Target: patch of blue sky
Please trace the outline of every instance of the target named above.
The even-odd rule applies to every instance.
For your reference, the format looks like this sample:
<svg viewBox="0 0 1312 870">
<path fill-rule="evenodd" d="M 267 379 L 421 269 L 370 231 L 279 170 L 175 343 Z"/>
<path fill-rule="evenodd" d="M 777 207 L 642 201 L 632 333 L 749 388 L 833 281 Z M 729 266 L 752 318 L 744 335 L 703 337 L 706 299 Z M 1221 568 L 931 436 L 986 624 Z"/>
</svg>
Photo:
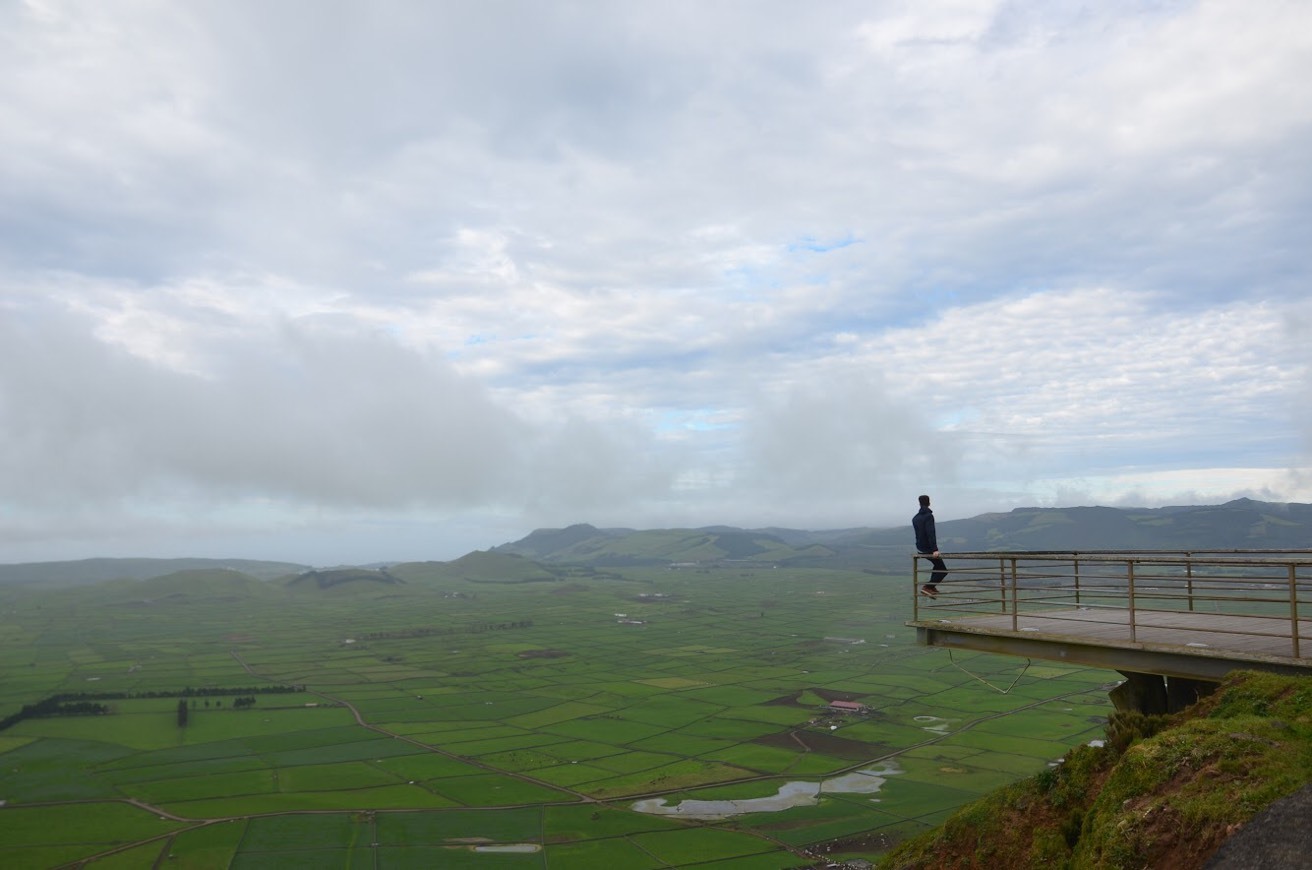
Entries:
<svg viewBox="0 0 1312 870">
<path fill-rule="evenodd" d="M 979 420 L 981 416 L 980 411 L 974 407 L 966 407 L 947 410 L 936 417 L 933 422 L 934 428 L 945 430 L 956 430 L 969 425 Z"/>
<path fill-rule="evenodd" d="M 736 429 L 739 424 L 734 420 L 727 418 L 723 410 L 712 408 L 702 409 L 672 409 L 661 412 L 656 420 L 654 428 L 658 434 L 673 435 L 691 432 L 715 432 Z"/>
<path fill-rule="evenodd" d="M 1260 434 L 1222 445 L 1213 445 L 1198 439 L 1183 439 L 1176 450 L 1162 449 L 1155 451 L 1140 451 L 1146 463 L 1161 467 L 1195 466 L 1200 467 L 1228 467 L 1237 465 L 1254 466 L 1285 466 L 1300 446 L 1300 440 L 1291 434 L 1268 438 Z"/>
<path fill-rule="evenodd" d="M 536 333 L 530 332 L 506 335 L 495 332 L 473 333 L 467 336 L 458 344 L 453 344 L 445 355 L 449 358 L 476 358 L 480 356 L 491 358 L 491 354 L 504 347 L 511 347 L 517 343 L 548 342 L 551 338 L 550 333 Z"/>
<path fill-rule="evenodd" d="M 1068 479 L 1072 467 L 1079 468 L 1082 476 L 1130 480 L 1141 476 L 1170 474 L 1175 468 L 1186 476 L 1206 474 L 1215 469 L 1248 468 L 1280 469 L 1287 467 L 1287 453 L 1270 449 L 1266 444 L 1232 444 L 1227 450 L 1204 446 L 1192 447 L 1199 439 L 1157 439 L 1147 445 L 1119 435 L 1109 438 L 1062 437 L 1049 440 L 1039 435 L 1032 437 L 1004 436 L 992 439 L 986 438 L 970 441 L 978 457 L 981 448 L 990 450 L 987 462 L 1013 466 L 1017 472 L 1041 478 Z M 997 450 L 1010 447 L 1014 455 L 998 459 Z"/>
<path fill-rule="evenodd" d="M 722 273 L 725 283 L 725 289 L 737 300 L 753 300 L 757 298 L 760 291 L 778 290 L 782 285 L 777 270 L 757 265 L 744 265 L 727 268 Z"/>
<path fill-rule="evenodd" d="M 814 236 L 803 236 L 782 246 L 785 254 L 781 262 L 771 262 L 736 265 L 723 270 L 722 275 L 728 288 L 738 292 L 740 298 L 754 298 L 757 292 L 765 290 L 776 290 L 793 281 L 792 272 L 785 264 L 789 261 L 799 261 L 802 257 L 833 252 L 861 243 L 863 241 L 850 233 L 840 238 L 825 239 Z M 819 284 L 828 282 L 831 276 L 827 272 L 817 271 L 803 276 L 801 280 L 807 283 Z"/>
<path fill-rule="evenodd" d="M 608 347 L 590 346 L 588 355 L 574 353 L 554 359 L 525 363 L 515 371 L 525 383 L 582 381 L 604 376 L 612 377 L 621 372 L 657 372 L 669 383 L 669 372 L 698 372 L 714 365 L 717 359 L 717 349 L 710 347 L 675 347 L 667 344 L 648 350 L 617 346 Z"/>
<path fill-rule="evenodd" d="M 790 253 L 825 253 L 849 247 L 863 241 L 851 233 L 842 237 L 827 240 L 814 236 L 802 236 L 786 245 L 786 250 Z"/>
<path fill-rule="evenodd" d="M 474 348 L 479 348 L 497 343 L 502 339 L 496 333 L 476 333 L 467 336 L 460 344 L 449 346 L 443 355 L 449 360 L 464 359 L 467 354 L 467 349 Z"/>
<path fill-rule="evenodd" d="M 835 335 L 872 336 L 888 330 L 922 324 L 925 318 L 900 306 L 884 304 L 882 299 L 866 299 L 852 304 L 817 308 L 808 312 L 798 313 L 793 319 L 779 325 L 780 333 L 787 333 L 774 338 L 781 343 L 791 334 L 798 346 L 825 347 L 830 346 Z"/>
</svg>

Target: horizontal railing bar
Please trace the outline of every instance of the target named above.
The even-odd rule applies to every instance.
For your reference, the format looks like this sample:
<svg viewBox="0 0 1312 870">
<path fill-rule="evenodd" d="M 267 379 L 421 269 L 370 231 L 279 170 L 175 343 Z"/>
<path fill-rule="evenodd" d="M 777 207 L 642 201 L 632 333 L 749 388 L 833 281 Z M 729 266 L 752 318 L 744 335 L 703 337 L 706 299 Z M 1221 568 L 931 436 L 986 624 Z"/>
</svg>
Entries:
<svg viewBox="0 0 1312 870">
<path fill-rule="evenodd" d="M 1265 582 L 1288 586 L 1290 582 L 1286 573 L 1267 573 L 1246 571 L 1242 573 L 1196 573 L 1192 579 L 1210 582 L 1231 582 L 1248 584 Z M 1017 579 L 1073 581 L 1077 572 L 1028 571 L 1018 568 Z M 949 577 L 955 579 L 997 580 L 997 568 L 973 571 L 959 567 L 948 570 Z M 1127 563 L 1118 563 L 1119 571 L 1081 571 L 1077 573 L 1081 579 L 1100 580 L 1124 579 Z M 1192 578 L 1184 572 L 1161 572 L 1149 571 L 1145 576 L 1167 582 L 1182 582 Z M 1295 579 L 1295 585 L 1306 588 L 1312 587 L 1312 575 Z M 1289 566 L 1282 564 L 1274 567 L 1285 568 Z M 1136 578 L 1142 572 L 1136 570 Z M 1195 565 L 1195 571 L 1199 571 L 1199 566 Z M 1144 567 L 1136 563 L 1136 567 Z"/>
<path fill-rule="evenodd" d="M 1150 555 L 1179 555 L 1204 556 L 1241 554 L 1246 555 L 1312 555 L 1312 548 L 1267 549 L 1263 548 L 1167 549 L 1116 549 L 1004 551 L 941 551 L 940 556 L 968 556 L 984 558 L 1027 558 L 1033 556 L 1049 556 L 1056 555 L 1065 556 Z"/>
<path fill-rule="evenodd" d="M 1233 566 L 1270 565 L 1274 562 L 1312 567 L 1312 550 L 1272 551 L 1244 550 L 1221 551 L 1096 551 L 1087 552 L 1055 551 L 1018 552 L 1005 554 L 982 552 L 940 552 L 942 559 L 966 559 L 996 562 L 1013 558 L 1037 561 L 1068 561 L 1078 558 L 1082 563 L 1133 562 L 1137 564 L 1196 564 L 1200 561 L 1216 565 Z M 1234 558 L 1241 556 L 1254 556 L 1261 554 L 1268 558 Z"/>
<path fill-rule="evenodd" d="M 1204 586 L 1210 589 L 1226 589 L 1247 590 L 1269 588 L 1290 589 L 1289 582 L 1273 582 L 1269 580 L 1239 580 L 1235 578 L 1209 578 L 1161 577 L 1149 575 L 1144 583 L 1165 588 L 1180 588 Z M 1030 581 L 1031 588 L 1051 588 L 1071 585 L 1074 577 L 1060 577 L 1048 575 L 1034 577 L 1018 574 L 1016 579 Z M 997 586 L 997 576 L 960 576 L 949 572 L 949 578 L 939 582 L 944 585 L 961 585 L 972 584 Z M 1100 576 L 1081 576 L 1081 587 L 1094 588 L 1095 584 L 1103 588 L 1123 588 L 1125 584 L 1123 578 Z M 1312 584 L 1300 584 L 1294 588 L 1312 591 Z M 1136 573 L 1136 586 L 1141 585 L 1137 582 L 1140 575 Z"/>
</svg>

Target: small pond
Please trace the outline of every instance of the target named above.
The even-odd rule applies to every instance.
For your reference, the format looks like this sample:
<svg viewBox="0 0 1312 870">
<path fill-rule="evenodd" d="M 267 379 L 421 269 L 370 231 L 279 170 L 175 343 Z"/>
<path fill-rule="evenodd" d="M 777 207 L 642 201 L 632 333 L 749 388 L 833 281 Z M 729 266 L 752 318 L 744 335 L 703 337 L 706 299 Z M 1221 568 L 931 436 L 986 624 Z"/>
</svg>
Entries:
<svg viewBox="0 0 1312 870">
<path fill-rule="evenodd" d="M 902 772 L 893 762 L 884 762 L 874 766 L 817 782 L 805 781 L 791 781 L 783 784 L 775 795 L 757 798 L 710 800 L 687 799 L 670 806 L 664 798 L 645 799 L 632 804 L 632 810 L 651 814 L 678 816 L 688 818 L 714 820 L 748 813 L 784 811 L 791 808 L 817 805 L 821 793 L 872 794 L 879 792 L 888 777 Z"/>
</svg>

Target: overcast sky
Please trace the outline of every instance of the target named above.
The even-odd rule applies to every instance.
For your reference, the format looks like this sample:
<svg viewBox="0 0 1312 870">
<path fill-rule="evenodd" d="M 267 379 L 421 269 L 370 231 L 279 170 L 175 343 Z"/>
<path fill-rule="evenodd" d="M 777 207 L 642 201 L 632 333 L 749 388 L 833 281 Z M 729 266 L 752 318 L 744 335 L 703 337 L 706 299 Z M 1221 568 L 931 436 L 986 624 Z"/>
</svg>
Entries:
<svg viewBox="0 0 1312 870">
<path fill-rule="evenodd" d="M 907 524 L 921 492 L 932 493 L 939 520 L 1022 506 L 1210 504 L 1238 496 L 1312 502 L 1312 5 L 1302 0 L 996 2 L 965 0 L 886 2 L 550 2 L 350 0 L 0 0 L 0 562 L 134 555 L 278 558 L 314 564 L 448 558 L 575 522 L 643 528 L 719 524 L 820 529 Z"/>
</svg>

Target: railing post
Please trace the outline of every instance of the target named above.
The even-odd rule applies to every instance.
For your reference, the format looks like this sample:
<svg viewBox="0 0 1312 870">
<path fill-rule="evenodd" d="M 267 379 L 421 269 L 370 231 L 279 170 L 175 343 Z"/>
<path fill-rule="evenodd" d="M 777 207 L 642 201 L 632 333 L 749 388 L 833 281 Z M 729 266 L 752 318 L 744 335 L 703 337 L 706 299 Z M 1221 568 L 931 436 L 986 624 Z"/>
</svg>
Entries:
<svg viewBox="0 0 1312 870">
<path fill-rule="evenodd" d="M 917 556 L 913 556 L 913 620 L 918 621 L 919 601 L 920 596 L 919 591 L 920 587 L 919 578 L 919 572 L 920 558 Z"/>
<path fill-rule="evenodd" d="M 1192 570 L 1192 553 L 1186 552 L 1187 595 L 1188 609 L 1191 613 L 1195 610 L 1194 603 L 1193 575 Z"/>
<path fill-rule="evenodd" d="M 1297 658 L 1301 657 L 1300 648 L 1299 625 L 1296 564 L 1290 563 L 1288 567 L 1291 622 L 1291 634 L 1293 657 Z"/>
<path fill-rule="evenodd" d="M 1075 603 L 1079 606 L 1081 599 L 1080 570 L 1080 562 L 1078 558 L 1074 558 L 1073 563 L 1075 598 Z"/>
<path fill-rule="evenodd" d="M 1127 560 L 1128 600 L 1128 609 L 1130 640 L 1131 644 L 1137 642 L 1136 631 L 1135 592 L 1135 581 L 1134 560 Z"/>
<path fill-rule="evenodd" d="M 999 580 L 1000 608 L 1001 612 L 1005 614 L 1007 609 L 1007 597 L 1005 560 L 999 557 Z"/>
<path fill-rule="evenodd" d="M 1017 584 L 1017 560 L 1014 556 L 1011 560 L 1011 587 L 1012 609 L 1012 632 L 1018 631 L 1018 609 L 1019 611 Z"/>
</svg>

